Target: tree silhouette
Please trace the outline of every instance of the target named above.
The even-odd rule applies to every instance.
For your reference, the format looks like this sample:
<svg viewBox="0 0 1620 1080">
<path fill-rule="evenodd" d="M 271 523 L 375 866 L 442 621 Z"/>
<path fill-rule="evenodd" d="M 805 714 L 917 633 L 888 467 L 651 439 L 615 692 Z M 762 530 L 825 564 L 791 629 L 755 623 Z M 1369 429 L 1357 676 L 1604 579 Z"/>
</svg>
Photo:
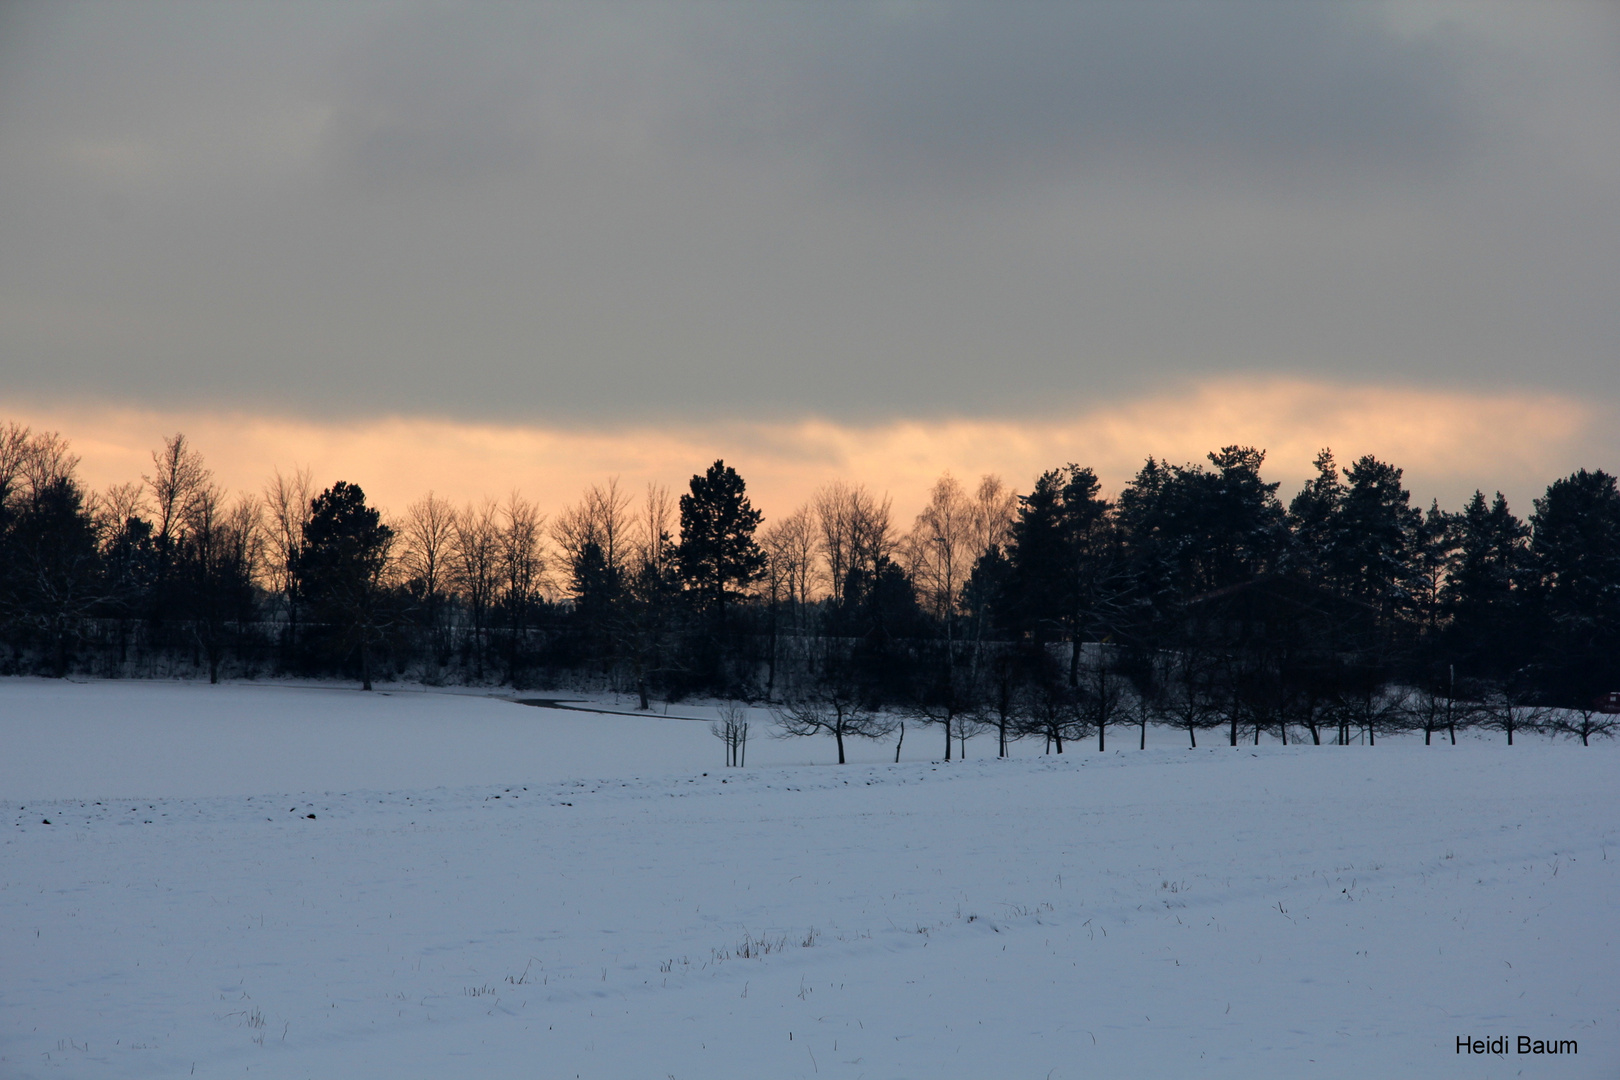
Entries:
<svg viewBox="0 0 1620 1080">
<path fill-rule="evenodd" d="M 753 536 L 764 515 L 753 508 L 745 492 L 745 482 L 735 470 L 718 460 L 703 474 L 691 477 L 690 492 L 679 499 L 681 539 L 677 559 L 682 577 L 701 608 L 723 621 L 726 606 L 740 598 L 743 589 L 763 576 L 765 557 Z"/>
<path fill-rule="evenodd" d="M 363 690 L 372 690 L 371 650 L 387 618 L 384 579 L 394 536 L 393 530 L 380 522 L 379 512 L 367 505 L 361 487 L 340 480 L 312 500 L 310 518 L 303 528 L 303 544 L 298 555 L 297 570 L 300 595 L 328 625 L 345 653 L 358 647 Z"/>
</svg>

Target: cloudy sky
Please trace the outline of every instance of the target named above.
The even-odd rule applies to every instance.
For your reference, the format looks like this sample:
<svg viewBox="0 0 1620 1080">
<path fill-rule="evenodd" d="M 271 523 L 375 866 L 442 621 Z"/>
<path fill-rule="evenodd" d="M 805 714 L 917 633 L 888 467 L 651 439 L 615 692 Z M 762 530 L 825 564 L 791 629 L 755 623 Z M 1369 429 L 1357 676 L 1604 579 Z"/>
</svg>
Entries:
<svg viewBox="0 0 1620 1080">
<path fill-rule="evenodd" d="M 185 429 L 231 484 L 255 488 L 271 467 L 310 463 L 324 482 L 343 474 L 401 504 L 427 485 L 461 496 L 519 487 L 555 500 L 611 473 L 675 483 L 721 453 L 780 503 L 839 473 L 895 492 L 900 504 L 939 470 L 1004 472 L 1015 484 L 1070 458 L 1095 465 L 1116 489 L 1149 452 L 1183 461 L 1226 441 L 1269 446 L 1273 478 L 1297 483 L 1317 446 L 1394 458 L 1423 499 L 1503 486 L 1519 505 L 1561 470 L 1620 466 L 1620 13 L 1614 4 L 782 4 L 128 3 L 0 3 L 0 416 L 64 431 L 96 483 L 132 478 L 164 433 Z"/>
</svg>

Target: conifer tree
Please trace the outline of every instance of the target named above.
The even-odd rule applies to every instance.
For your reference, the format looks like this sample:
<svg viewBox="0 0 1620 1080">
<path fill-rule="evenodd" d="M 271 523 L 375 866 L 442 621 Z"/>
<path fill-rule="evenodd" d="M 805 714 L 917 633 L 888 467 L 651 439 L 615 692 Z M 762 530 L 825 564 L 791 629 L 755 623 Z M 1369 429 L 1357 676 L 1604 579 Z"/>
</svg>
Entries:
<svg viewBox="0 0 1620 1080">
<path fill-rule="evenodd" d="M 363 689 L 372 690 L 371 650 L 386 619 L 384 580 L 394 536 L 393 529 L 381 523 L 379 511 L 367 505 L 361 487 L 340 480 L 313 500 L 297 562 L 299 594 L 329 626 L 344 652 L 358 648 Z"/>
<path fill-rule="evenodd" d="M 1614 477 L 1604 472 L 1581 470 L 1550 485 L 1544 497 L 1535 501 L 1532 546 L 1537 572 L 1542 635 L 1542 671 L 1546 690 L 1558 704 L 1587 706 L 1596 695 L 1620 688 L 1620 493 Z"/>
<path fill-rule="evenodd" d="M 1500 491 L 1488 505 L 1482 492 L 1476 491 L 1456 520 L 1457 548 L 1455 563 L 1442 590 L 1441 599 L 1448 622 L 1448 651 L 1466 674 L 1477 676 L 1516 668 L 1524 662 L 1518 646 L 1522 638 L 1526 577 L 1529 570 L 1528 528 L 1513 515 Z"/>
<path fill-rule="evenodd" d="M 704 474 L 692 476 L 688 493 L 678 500 L 681 536 L 677 559 L 681 575 L 701 608 L 722 619 L 726 606 L 740 597 L 743 590 L 762 576 L 766 558 L 753 537 L 764 515 L 751 506 L 742 477 L 719 459 Z"/>
</svg>

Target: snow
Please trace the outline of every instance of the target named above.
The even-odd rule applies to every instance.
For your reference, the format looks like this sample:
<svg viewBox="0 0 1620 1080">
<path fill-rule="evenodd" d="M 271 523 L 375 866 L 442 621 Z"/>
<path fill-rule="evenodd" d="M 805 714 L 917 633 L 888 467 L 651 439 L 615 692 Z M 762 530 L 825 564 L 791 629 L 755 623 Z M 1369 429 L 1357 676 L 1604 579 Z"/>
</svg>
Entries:
<svg viewBox="0 0 1620 1080">
<path fill-rule="evenodd" d="M 1620 800 L 1614 747 L 1536 741 L 1439 746 L 1136 748 L 1122 730 L 1118 750 L 992 759 L 993 739 L 974 740 L 968 762 L 892 761 L 892 746 L 859 744 L 867 763 L 830 766 L 831 742 L 764 740 L 759 714 L 747 769 L 719 769 L 724 749 L 701 722 L 530 709 L 488 696 L 411 691 L 367 695 L 329 687 L 0 681 L 0 829 L 0 1076 L 678 1077 L 1613 1076 L 1620 1063 L 1620 967 L 1612 916 L 1620 906 Z M 1458 1036 L 1578 1040 L 1574 1057 L 1457 1055 Z M 911 732 L 905 749 L 937 753 L 937 731 Z"/>
</svg>

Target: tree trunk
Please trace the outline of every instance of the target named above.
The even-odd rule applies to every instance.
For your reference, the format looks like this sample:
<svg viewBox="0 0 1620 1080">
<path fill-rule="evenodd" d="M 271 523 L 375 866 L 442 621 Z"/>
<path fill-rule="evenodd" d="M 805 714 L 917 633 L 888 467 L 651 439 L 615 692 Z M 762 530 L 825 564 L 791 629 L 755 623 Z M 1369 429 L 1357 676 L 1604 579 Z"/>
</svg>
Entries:
<svg viewBox="0 0 1620 1080">
<path fill-rule="evenodd" d="M 834 726 L 835 739 L 837 744 L 838 758 L 838 763 L 841 765 L 845 764 L 845 751 L 844 746 L 842 724 L 840 723 Z"/>
<path fill-rule="evenodd" d="M 945 756 L 944 760 L 949 763 L 952 759 L 951 730 L 951 715 L 948 711 L 944 719 L 945 741 Z"/>
<path fill-rule="evenodd" d="M 768 702 L 773 696 L 778 655 L 778 614 L 779 604 L 775 598 L 774 587 L 770 610 L 769 655 L 767 684 L 765 690 L 765 697 Z"/>
<path fill-rule="evenodd" d="M 1139 750 L 1145 750 L 1145 745 L 1146 721 L 1145 719 L 1140 722 L 1140 737 Z"/>
<path fill-rule="evenodd" d="M 1235 748 L 1238 744 L 1238 723 L 1236 714 L 1234 709 L 1230 717 L 1230 745 Z"/>
<path fill-rule="evenodd" d="M 895 763 L 898 764 L 900 760 L 901 748 L 903 743 L 905 728 L 903 721 L 900 721 L 899 734 L 896 745 L 895 758 Z"/>
<path fill-rule="evenodd" d="M 1196 749 L 1196 728 L 1189 723 L 1188 730 L 1190 738 L 1191 748 Z"/>
</svg>

